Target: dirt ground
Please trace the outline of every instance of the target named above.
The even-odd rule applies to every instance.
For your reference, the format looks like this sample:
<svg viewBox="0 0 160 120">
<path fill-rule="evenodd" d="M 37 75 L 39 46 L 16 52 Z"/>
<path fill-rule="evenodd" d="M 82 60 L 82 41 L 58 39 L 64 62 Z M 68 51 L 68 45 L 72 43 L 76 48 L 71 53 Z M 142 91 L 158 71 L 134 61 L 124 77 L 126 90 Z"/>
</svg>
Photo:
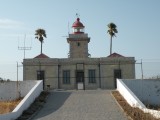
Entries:
<svg viewBox="0 0 160 120">
<path fill-rule="evenodd" d="M 9 101 L 2 101 L 4 102 L 0 101 L 0 114 L 5 114 L 10 112 L 14 110 L 14 109 L 19 103 L 22 99 L 17 99 L 19 100 Z"/>
<path fill-rule="evenodd" d="M 115 98 L 126 114 L 132 118 L 134 120 L 159 120 L 155 118 L 150 114 L 148 113 L 145 113 L 141 110 L 139 108 L 135 108 L 131 107 L 121 95 L 118 91 L 113 91 L 112 93 Z"/>
</svg>

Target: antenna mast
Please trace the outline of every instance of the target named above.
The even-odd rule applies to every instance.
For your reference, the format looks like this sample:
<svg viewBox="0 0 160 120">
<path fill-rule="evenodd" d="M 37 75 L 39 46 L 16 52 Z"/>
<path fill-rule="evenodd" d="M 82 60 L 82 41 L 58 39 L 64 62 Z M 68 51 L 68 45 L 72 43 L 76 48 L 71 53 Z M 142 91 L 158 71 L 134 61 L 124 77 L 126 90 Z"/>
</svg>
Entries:
<svg viewBox="0 0 160 120">
<path fill-rule="evenodd" d="M 76 13 L 76 17 L 79 18 L 80 17 L 79 13 Z"/>
<path fill-rule="evenodd" d="M 26 34 L 25 33 L 24 40 L 24 46 L 23 47 L 19 47 L 19 44 L 18 46 L 18 50 L 23 50 L 24 52 L 24 60 L 25 58 L 25 54 L 26 50 L 31 50 L 32 47 L 30 46 L 31 47 L 26 47 L 25 42 L 26 38 Z"/>
<path fill-rule="evenodd" d="M 69 23 L 68 21 L 68 37 L 70 33 Z"/>
</svg>

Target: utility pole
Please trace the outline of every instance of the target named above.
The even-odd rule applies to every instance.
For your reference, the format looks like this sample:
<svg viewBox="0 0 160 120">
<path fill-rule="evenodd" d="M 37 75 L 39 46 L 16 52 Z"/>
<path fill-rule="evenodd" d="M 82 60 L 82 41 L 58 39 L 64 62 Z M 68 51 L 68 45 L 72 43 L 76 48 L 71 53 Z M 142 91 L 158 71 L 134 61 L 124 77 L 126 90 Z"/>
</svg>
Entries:
<svg viewBox="0 0 160 120">
<path fill-rule="evenodd" d="M 22 67 L 22 65 L 19 65 L 17 61 L 17 67 L 16 65 L 17 69 L 17 95 L 18 99 L 19 99 L 21 95 L 20 96 L 19 83 L 19 67 Z"/>
<path fill-rule="evenodd" d="M 19 84 L 18 80 L 19 82 L 18 78 L 19 80 L 18 75 L 18 68 L 19 66 L 17 61 L 17 99 L 21 98 L 20 97 Z"/>
<path fill-rule="evenodd" d="M 32 47 L 30 46 L 31 47 L 26 47 L 26 35 L 25 33 L 23 46 L 20 47 L 18 43 L 18 50 L 23 50 L 24 54 L 24 58 L 25 60 L 25 56 L 26 52 L 25 54 L 26 50 L 31 50 Z M 18 79 L 18 67 L 19 67 L 17 62 L 17 81 Z M 23 74 L 24 75 L 25 75 L 24 71 L 25 73 L 25 71 L 24 69 Z M 23 79 L 25 79 L 25 78 L 23 75 Z M 32 42 L 32 41 L 31 40 L 31 42 Z"/>
<path fill-rule="evenodd" d="M 17 87 L 18 85 L 18 61 L 17 63 Z"/>
<path fill-rule="evenodd" d="M 143 69 L 142 62 L 142 58 L 141 61 L 141 67 L 142 79 L 143 81 Z"/>
</svg>

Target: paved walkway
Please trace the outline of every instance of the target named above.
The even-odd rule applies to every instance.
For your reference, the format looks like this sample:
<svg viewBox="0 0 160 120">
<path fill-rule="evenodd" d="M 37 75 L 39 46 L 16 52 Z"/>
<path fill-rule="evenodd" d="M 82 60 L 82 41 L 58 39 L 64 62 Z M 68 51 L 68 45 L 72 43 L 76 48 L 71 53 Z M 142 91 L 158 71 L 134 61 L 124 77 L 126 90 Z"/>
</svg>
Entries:
<svg viewBox="0 0 160 120">
<path fill-rule="evenodd" d="M 47 98 L 47 102 L 44 106 L 37 114 L 33 119 L 34 120 L 127 120 L 127 118 L 124 114 L 111 95 L 110 91 L 106 90 L 89 90 L 91 91 L 85 90 L 87 91 L 51 91 L 51 93 L 48 99 Z"/>
</svg>

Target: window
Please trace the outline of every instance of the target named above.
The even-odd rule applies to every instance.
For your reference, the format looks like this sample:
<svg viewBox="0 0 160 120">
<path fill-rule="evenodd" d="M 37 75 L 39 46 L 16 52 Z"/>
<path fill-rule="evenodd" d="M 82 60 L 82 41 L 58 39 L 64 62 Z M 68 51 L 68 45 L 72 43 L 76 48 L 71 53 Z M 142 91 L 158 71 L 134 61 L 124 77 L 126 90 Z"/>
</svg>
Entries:
<svg viewBox="0 0 160 120">
<path fill-rule="evenodd" d="M 96 83 L 96 81 L 95 76 L 96 78 L 95 74 L 95 70 L 90 70 L 88 71 L 89 75 L 89 83 Z"/>
<path fill-rule="evenodd" d="M 63 84 L 70 84 L 70 70 L 64 70 L 63 73 Z"/>
</svg>

